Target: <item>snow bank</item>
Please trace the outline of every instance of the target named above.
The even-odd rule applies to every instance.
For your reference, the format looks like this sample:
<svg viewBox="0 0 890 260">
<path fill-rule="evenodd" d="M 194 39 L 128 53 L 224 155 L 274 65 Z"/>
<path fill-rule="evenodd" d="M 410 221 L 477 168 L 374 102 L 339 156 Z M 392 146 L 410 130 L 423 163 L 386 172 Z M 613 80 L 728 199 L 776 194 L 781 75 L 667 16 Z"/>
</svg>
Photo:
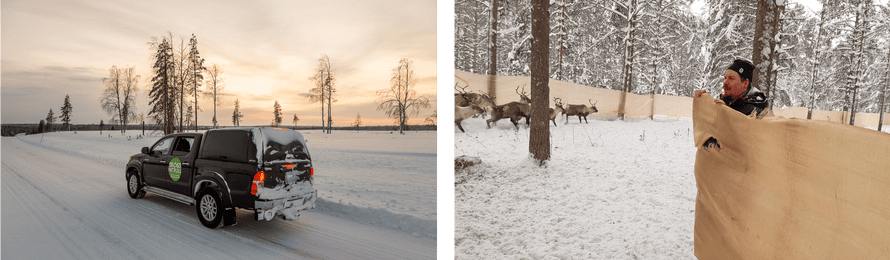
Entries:
<svg viewBox="0 0 890 260">
<path fill-rule="evenodd" d="M 507 122 L 487 130 L 482 119 L 472 119 L 464 124 L 467 134 L 455 133 L 455 157 L 463 155 L 480 158 L 483 163 L 455 172 L 455 257 L 471 259 L 518 259 L 522 258 L 549 259 L 693 259 L 693 235 L 696 188 L 693 170 L 696 150 L 692 141 L 692 123 L 687 121 L 655 121 L 647 120 L 631 122 L 590 120 L 590 124 L 580 124 L 570 118 L 568 126 L 564 120 L 557 120 L 558 126 L 551 126 L 552 157 L 545 167 L 539 168 L 528 158 L 528 129 L 524 127 L 515 132 Z"/>
<path fill-rule="evenodd" d="M 386 227 L 410 233 L 416 237 L 426 236 L 427 237 L 436 238 L 436 220 L 422 219 L 405 214 L 401 214 L 393 213 L 385 209 L 364 207 L 356 206 L 351 203 L 347 205 L 341 202 L 334 202 L 319 198 L 316 202 L 316 211 L 331 215 L 335 215 L 353 220 L 362 223 Z"/>
<path fill-rule="evenodd" d="M 315 187 L 318 191 L 317 211 L 384 227 L 411 233 L 417 236 L 436 237 L 436 132 L 407 132 L 406 136 L 387 132 L 335 132 L 329 135 L 314 131 L 301 131 L 312 155 L 315 172 Z M 97 131 L 59 132 L 17 137 L 24 141 L 51 150 L 66 153 L 120 168 L 120 172 L 107 172 L 112 177 L 119 177 L 124 186 L 123 169 L 131 155 L 139 153 L 142 147 L 152 146 L 161 136 L 135 139 L 141 131 L 130 131 L 125 134 L 114 131 L 104 131 L 101 135 Z"/>
</svg>

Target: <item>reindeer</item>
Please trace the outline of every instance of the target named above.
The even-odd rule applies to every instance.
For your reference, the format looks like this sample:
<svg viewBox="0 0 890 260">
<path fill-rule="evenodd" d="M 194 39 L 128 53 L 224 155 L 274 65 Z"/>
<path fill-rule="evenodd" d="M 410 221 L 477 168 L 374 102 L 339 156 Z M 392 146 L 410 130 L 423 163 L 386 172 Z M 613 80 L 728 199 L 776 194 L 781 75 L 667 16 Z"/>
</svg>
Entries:
<svg viewBox="0 0 890 260">
<path fill-rule="evenodd" d="M 550 108 L 550 119 L 554 124 L 554 126 L 557 126 L 555 119 L 559 113 L 565 113 L 565 109 L 563 107 L 562 99 L 554 97 L 555 108 Z"/>
<path fill-rule="evenodd" d="M 587 123 L 587 115 L 599 112 L 595 106 L 596 102 L 590 103 L 591 100 L 589 98 L 590 108 L 585 105 L 579 105 L 569 104 L 565 109 L 566 120 L 566 124 L 568 124 L 568 116 L 578 116 L 579 122 L 581 124 L 581 118 L 584 118 L 585 123 Z"/>
<path fill-rule="evenodd" d="M 464 129 L 462 128 L 461 123 L 463 120 L 471 117 L 475 117 L 476 115 L 484 113 L 484 110 L 480 107 L 476 105 L 471 104 L 467 107 L 463 107 L 457 106 L 455 108 L 455 123 L 460 130 L 465 133 Z"/>
<path fill-rule="evenodd" d="M 455 85 L 455 90 L 459 93 L 455 93 L 455 106 L 465 107 L 469 106 L 470 102 L 472 102 L 474 98 L 469 95 L 467 95 L 471 93 L 467 93 L 465 89 L 470 86 L 468 85 L 463 87 L 459 87 L 459 86 L 456 82 Z"/>
<path fill-rule="evenodd" d="M 524 85 L 520 87 L 522 87 L 522 91 L 520 94 L 519 90 L 520 86 L 516 88 L 516 92 L 520 97 L 520 103 L 529 104 L 531 103 L 531 99 L 528 97 L 527 93 L 524 88 L 526 86 Z"/>
<path fill-rule="evenodd" d="M 496 106 L 493 101 L 493 98 L 487 93 L 481 90 L 479 94 L 474 93 L 470 93 L 476 97 L 471 104 L 476 105 L 482 108 L 486 112 L 482 115 L 484 119 L 486 115 L 491 115 L 492 108 Z"/>
<path fill-rule="evenodd" d="M 529 124 L 530 106 L 531 100 L 527 95 L 523 86 L 523 91 L 519 93 L 519 87 L 517 87 L 516 92 L 520 97 L 520 102 L 512 102 L 498 106 L 494 106 L 489 97 L 487 104 L 491 105 L 491 118 L 486 121 L 489 129 L 491 122 L 496 122 L 501 119 L 509 118 L 518 131 L 518 120 L 525 116 L 527 126 Z"/>
</svg>

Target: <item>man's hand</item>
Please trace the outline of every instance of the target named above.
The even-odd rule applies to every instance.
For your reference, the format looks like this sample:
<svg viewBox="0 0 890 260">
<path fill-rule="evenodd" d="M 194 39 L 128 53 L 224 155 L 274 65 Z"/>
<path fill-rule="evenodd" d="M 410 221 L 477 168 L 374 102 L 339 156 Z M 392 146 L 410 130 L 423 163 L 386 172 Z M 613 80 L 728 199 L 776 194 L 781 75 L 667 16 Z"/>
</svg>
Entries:
<svg viewBox="0 0 890 260">
<path fill-rule="evenodd" d="M 696 98 L 701 97 L 702 94 L 707 93 L 706 90 L 695 90 L 695 96 Z M 719 99 L 718 99 L 714 101 L 716 102 L 715 103 L 723 105 L 726 103 Z"/>
</svg>

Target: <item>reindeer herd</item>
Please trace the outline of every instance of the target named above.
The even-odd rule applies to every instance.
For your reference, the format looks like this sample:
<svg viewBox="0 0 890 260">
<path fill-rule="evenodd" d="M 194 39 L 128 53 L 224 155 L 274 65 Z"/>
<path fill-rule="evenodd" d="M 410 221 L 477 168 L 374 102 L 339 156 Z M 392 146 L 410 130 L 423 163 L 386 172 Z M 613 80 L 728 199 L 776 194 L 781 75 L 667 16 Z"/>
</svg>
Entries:
<svg viewBox="0 0 890 260">
<path fill-rule="evenodd" d="M 526 125 L 529 124 L 531 100 L 523 87 L 520 93 L 520 87 L 516 87 L 516 93 L 520 96 L 520 101 L 498 105 L 494 104 L 490 95 L 484 92 L 474 93 L 465 91 L 468 86 L 460 87 L 455 83 L 455 119 L 455 123 L 462 132 L 465 132 L 461 124 L 464 119 L 481 115 L 485 118 L 485 113 L 491 116 L 486 121 L 487 127 L 491 128 L 491 123 L 508 117 L 518 131 L 518 123 L 520 119 L 524 117 Z M 549 119 L 556 126 L 555 118 L 560 114 L 566 115 L 566 124 L 568 124 L 568 116 L 577 116 L 580 124 L 583 116 L 584 122 L 587 123 L 587 115 L 598 112 L 595 101 L 589 100 L 590 106 L 579 104 L 570 104 L 566 106 L 560 98 L 554 98 L 555 108 L 550 108 Z"/>
</svg>

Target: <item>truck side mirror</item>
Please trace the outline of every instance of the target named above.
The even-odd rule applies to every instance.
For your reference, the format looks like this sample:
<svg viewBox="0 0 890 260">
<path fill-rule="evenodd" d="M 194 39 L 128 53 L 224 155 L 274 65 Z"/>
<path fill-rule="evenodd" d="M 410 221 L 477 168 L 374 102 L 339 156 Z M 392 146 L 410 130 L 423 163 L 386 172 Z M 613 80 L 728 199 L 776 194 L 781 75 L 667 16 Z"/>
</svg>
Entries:
<svg viewBox="0 0 890 260">
<path fill-rule="evenodd" d="M 144 147 L 141 149 L 141 153 L 145 154 L 149 154 L 149 152 L 150 152 L 148 147 Z"/>
</svg>

